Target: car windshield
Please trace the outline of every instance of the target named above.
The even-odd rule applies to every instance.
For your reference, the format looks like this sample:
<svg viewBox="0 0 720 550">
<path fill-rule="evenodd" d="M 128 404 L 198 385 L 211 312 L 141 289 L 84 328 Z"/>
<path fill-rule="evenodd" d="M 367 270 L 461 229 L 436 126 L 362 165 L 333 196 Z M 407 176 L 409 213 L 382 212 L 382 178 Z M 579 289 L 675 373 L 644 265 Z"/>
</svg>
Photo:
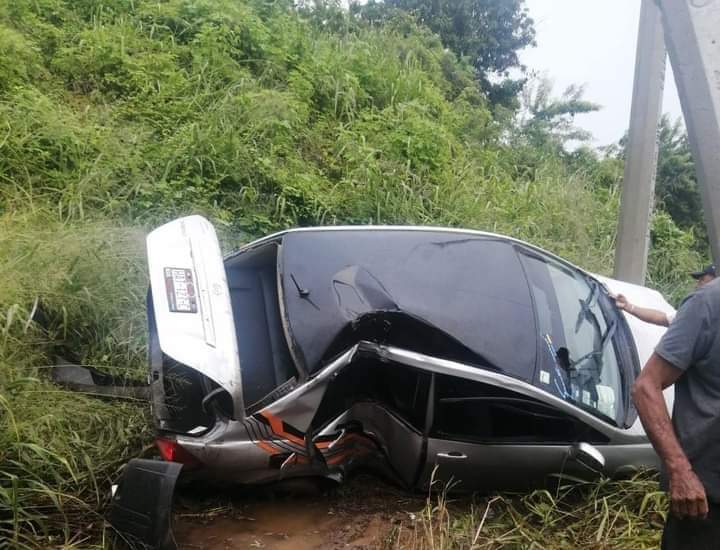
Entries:
<svg viewBox="0 0 720 550">
<path fill-rule="evenodd" d="M 598 282 L 557 262 L 528 253 L 522 253 L 521 257 L 526 268 L 535 303 L 540 337 L 550 361 L 551 368 L 541 369 L 538 380 L 564 399 L 592 412 L 619 422 L 622 405 L 622 377 L 612 341 L 616 326 L 615 321 L 608 322 L 599 304 L 601 294 Z"/>
</svg>

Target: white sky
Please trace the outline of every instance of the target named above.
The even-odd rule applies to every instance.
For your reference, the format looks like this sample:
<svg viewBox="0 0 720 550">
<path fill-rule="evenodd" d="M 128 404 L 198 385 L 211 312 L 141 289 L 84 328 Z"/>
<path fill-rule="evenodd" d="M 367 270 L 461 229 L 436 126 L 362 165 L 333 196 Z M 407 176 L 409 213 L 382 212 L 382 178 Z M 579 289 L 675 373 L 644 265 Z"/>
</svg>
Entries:
<svg viewBox="0 0 720 550">
<path fill-rule="evenodd" d="M 640 8 L 640 0 L 525 0 L 531 15 L 535 22 L 537 47 L 524 50 L 520 55 L 522 63 L 532 70 L 547 74 L 555 82 L 554 93 L 559 96 L 569 84 L 586 84 L 585 98 L 603 106 L 602 111 L 576 116 L 576 124 L 592 132 L 595 137 L 594 145 L 599 146 L 615 142 L 621 138 L 628 126 L 629 120 Z M 667 66 L 663 110 L 671 115 L 673 120 L 682 114 L 669 62 Z"/>
</svg>

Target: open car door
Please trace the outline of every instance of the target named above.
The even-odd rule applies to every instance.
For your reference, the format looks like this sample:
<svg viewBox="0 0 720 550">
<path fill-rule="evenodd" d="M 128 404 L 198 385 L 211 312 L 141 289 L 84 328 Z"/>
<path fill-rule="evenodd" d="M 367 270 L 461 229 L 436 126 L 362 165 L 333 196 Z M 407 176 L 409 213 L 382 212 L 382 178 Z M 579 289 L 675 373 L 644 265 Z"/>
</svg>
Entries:
<svg viewBox="0 0 720 550">
<path fill-rule="evenodd" d="M 240 366 L 234 322 L 223 260 L 215 231 L 211 224 L 201 216 L 188 216 L 168 223 L 151 232 L 147 238 L 147 250 L 154 316 L 161 350 L 164 354 L 208 377 L 229 393 L 232 399 L 235 418 L 240 419 L 244 417 Z"/>
</svg>

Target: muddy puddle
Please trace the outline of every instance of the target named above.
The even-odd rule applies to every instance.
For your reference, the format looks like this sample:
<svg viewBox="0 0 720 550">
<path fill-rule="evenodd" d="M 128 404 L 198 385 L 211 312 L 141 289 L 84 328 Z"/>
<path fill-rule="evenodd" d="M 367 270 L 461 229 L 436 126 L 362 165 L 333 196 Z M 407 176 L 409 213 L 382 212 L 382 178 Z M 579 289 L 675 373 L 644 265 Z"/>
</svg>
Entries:
<svg viewBox="0 0 720 550">
<path fill-rule="evenodd" d="M 407 529 L 425 503 L 423 496 L 408 494 L 371 476 L 358 476 L 338 489 L 324 492 L 306 490 L 301 487 L 291 492 L 266 489 L 249 493 L 199 494 L 184 489 L 176 500 L 173 532 L 181 550 L 267 549 L 286 550 L 336 549 L 378 549 L 392 547 L 399 529 Z"/>
</svg>

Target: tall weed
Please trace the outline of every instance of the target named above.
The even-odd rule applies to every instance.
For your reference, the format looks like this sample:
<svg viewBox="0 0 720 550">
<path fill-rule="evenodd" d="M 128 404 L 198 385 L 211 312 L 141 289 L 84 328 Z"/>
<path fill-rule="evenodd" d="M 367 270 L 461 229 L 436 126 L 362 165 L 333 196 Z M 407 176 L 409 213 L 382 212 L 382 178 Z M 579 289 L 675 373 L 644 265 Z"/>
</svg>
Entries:
<svg viewBox="0 0 720 550">
<path fill-rule="evenodd" d="M 55 212 L 36 211 L 0 216 L 0 541 L 16 548 L 95 544 L 104 528 L 101 512 L 108 499 L 110 485 L 122 463 L 139 452 L 147 430 L 144 403 L 131 401 L 109 402 L 62 389 L 49 382 L 49 371 L 59 355 L 115 374 L 141 378 L 143 374 L 145 332 L 144 308 L 145 278 L 142 257 L 142 231 L 113 224 L 71 223 L 58 220 Z"/>
</svg>

